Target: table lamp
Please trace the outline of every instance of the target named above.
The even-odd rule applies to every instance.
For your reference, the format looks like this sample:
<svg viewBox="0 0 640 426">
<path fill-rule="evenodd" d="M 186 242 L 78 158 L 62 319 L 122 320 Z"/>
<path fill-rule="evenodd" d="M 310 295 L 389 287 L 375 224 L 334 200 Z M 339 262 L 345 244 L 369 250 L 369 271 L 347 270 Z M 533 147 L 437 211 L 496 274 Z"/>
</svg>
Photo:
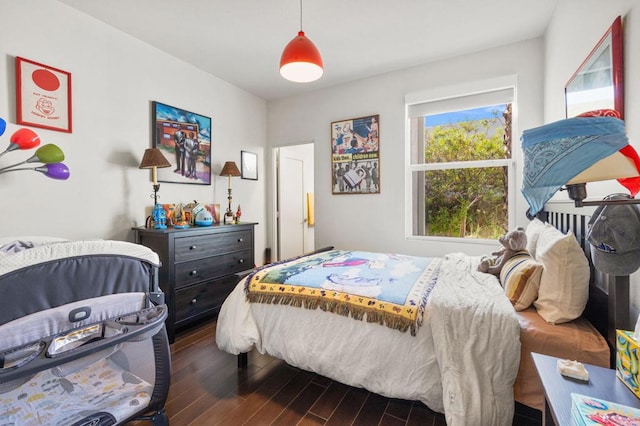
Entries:
<svg viewBox="0 0 640 426">
<path fill-rule="evenodd" d="M 170 167 L 171 163 L 167 160 L 158 148 L 150 148 L 146 149 L 139 167 L 141 169 L 151 169 L 152 171 L 153 192 L 152 196 L 154 200 L 154 208 L 152 214 L 155 223 L 154 228 L 158 229 L 162 229 L 166 228 L 166 214 L 163 208 L 158 202 L 158 196 L 157 194 L 160 186 L 157 180 L 157 168 L 163 168 Z"/>
<path fill-rule="evenodd" d="M 559 190 L 567 190 L 576 207 L 612 204 L 640 204 L 640 199 L 583 201 L 587 197 L 586 184 L 591 182 L 615 179 L 626 188 L 633 197 L 640 192 L 640 158 L 633 147 L 628 142 L 623 121 L 615 110 L 597 110 L 528 130 L 523 131 L 522 146 L 524 154 L 524 169 L 522 193 L 530 206 L 528 216 L 533 217 L 543 208 L 545 203 Z"/>
<path fill-rule="evenodd" d="M 240 176 L 241 174 L 235 162 L 229 161 L 224 163 L 220 176 L 228 176 L 228 207 L 225 213 L 224 220 L 224 224 L 232 223 L 234 222 L 233 213 L 231 209 L 232 197 L 231 181 L 231 177 L 236 176 Z"/>
</svg>

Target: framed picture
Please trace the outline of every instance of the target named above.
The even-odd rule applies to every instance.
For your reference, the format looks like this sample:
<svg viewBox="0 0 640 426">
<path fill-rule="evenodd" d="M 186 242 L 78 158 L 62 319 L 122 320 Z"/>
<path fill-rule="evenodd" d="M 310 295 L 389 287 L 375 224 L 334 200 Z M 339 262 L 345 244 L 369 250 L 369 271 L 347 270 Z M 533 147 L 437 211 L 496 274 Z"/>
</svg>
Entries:
<svg viewBox="0 0 640 426">
<path fill-rule="evenodd" d="M 71 73 L 20 57 L 16 57 L 16 96 L 17 124 L 26 125 L 70 133 L 72 132 L 71 85 Z"/>
<path fill-rule="evenodd" d="M 380 193 L 380 158 L 379 115 L 374 115 L 363 117 L 331 122 L 331 134 L 332 194 L 365 194 Z"/>
<path fill-rule="evenodd" d="M 172 166 L 165 168 L 157 169 L 158 182 L 211 185 L 211 118 L 158 102 L 152 101 L 153 146 L 160 149 Z"/>
<path fill-rule="evenodd" d="M 241 178 L 243 179 L 258 180 L 257 159 L 257 154 L 251 152 L 245 151 L 241 151 Z"/>
<path fill-rule="evenodd" d="M 219 224 L 220 222 L 220 204 L 206 204 L 205 207 L 211 214 L 212 216 L 213 224 Z"/>
</svg>

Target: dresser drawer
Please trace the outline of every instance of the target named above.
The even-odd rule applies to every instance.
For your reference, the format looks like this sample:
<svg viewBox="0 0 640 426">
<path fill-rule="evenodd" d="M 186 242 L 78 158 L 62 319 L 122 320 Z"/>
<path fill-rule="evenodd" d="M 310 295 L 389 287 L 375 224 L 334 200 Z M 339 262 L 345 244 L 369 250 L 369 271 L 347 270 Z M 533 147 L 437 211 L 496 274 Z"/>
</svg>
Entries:
<svg viewBox="0 0 640 426">
<path fill-rule="evenodd" d="M 207 235 L 175 238 L 175 262 L 180 262 L 204 258 L 218 255 L 234 251 L 251 249 L 253 247 L 252 234 L 252 230 L 240 230 L 238 231 L 228 232 L 215 235 Z"/>
<path fill-rule="evenodd" d="M 165 295 L 165 299 L 169 308 L 166 324 L 169 341 L 173 343 L 177 329 L 217 314 L 225 298 L 229 294 L 240 279 L 238 273 L 252 269 L 254 265 L 255 223 L 246 223 L 232 225 L 214 225 L 207 227 L 195 227 L 184 229 L 169 228 L 165 229 L 143 228 L 135 228 L 137 242 L 148 246 L 158 254 L 161 264 L 158 275 L 158 282 Z"/>
<path fill-rule="evenodd" d="M 253 268 L 251 250 L 245 250 L 243 251 L 229 253 L 213 257 L 186 262 L 179 263 L 175 265 L 175 281 L 176 289 L 196 283 L 205 280 L 219 277 L 225 275 L 231 274 Z"/>
<path fill-rule="evenodd" d="M 236 277 L 232 276 L 199 284 L 176 291 L 175 320 L 177 325 L 181 322 L 186 322 L 190 319 L 219 310 L 225 299 L 232 290 L 239 280 Z"/>
</svg>

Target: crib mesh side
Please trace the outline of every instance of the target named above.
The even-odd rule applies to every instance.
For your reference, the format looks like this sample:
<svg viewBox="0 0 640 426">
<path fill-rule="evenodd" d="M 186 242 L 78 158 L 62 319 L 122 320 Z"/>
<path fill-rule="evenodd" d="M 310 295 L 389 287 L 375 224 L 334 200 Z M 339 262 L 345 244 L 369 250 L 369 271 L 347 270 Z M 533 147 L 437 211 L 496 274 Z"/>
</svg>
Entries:
<svg viewBox="0 0 640 426">
<path fill-rule="evenodd" d="M 146 412 L 162 410 L 168 391 L 170 372 L 169 348 L 163 321 L 159 321 L 150 331 L 134 338 L 92 353 L 72 361 L 10 381 L 5 380 L 0 372 L 0 425 L 10 424 L 29 425 L 62 425 L 85 424 L 89 421 L 102 425 L 118 424 Z M 44 317 L 57 319 L 57 324 L 43 326 L 41 333 L 44 340 L 49 330 L 55 329 L 64 334 L 63 329 L 72 334 L 80 328 L 109 318 L 115 312 L 120 312 L 119 305 L 126 306 L 124 316 L 148 311 L 143 293 L 104 296 L 110 303 L 105 304 L 103 298 L 96 298 L 50 309 L 0 326 L 0 342 L 5 342 L 1 350 L 11 352 L 9 335 L 19 335 L 18 330 L 25 330 L 30 337 L 36 336 L 35 329 Z M 69 313 L 77 309 L 80 302 L 91 306 L 91 315 L 78 323 L 69 320 Z M 119 298 L 119 303 L 112 303 Z"/>
</svg>

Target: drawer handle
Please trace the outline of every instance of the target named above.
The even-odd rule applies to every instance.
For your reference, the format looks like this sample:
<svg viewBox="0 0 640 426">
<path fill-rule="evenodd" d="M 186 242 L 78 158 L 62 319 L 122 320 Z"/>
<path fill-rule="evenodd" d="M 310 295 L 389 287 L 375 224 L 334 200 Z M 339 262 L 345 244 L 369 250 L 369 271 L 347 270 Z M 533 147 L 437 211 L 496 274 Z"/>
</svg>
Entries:
<svg viewBox="0 0 640 426">
<path fill-rule="evenodd" d="M 241 243 L 245 241 L 244 240 L 243 238 L 239 238 L 238 241 L 239 242 Z"/>
<path fill-rule="evenodd" d="M 238 263 L 242 264 L 243 262 L 244 264 L 244 259 L 239 259 Z"/>
<path fill-rule="evenodd" d="M 198 247 L 195 245 L 193 245 L 189 247 L 190 250 L 194 250 Z"/>
<path fill-rule="evenodd" d="M 189 273 L 190 276 L 194 276 L 197 275 L 197 270 L 194 270 Z"/>
<path fill-rule="evenodd" d="M 194 305 L 195 304 L 197 303 L 197 299 L 195 298 L 191 300 L 190 304 Z"/>
</svg>

